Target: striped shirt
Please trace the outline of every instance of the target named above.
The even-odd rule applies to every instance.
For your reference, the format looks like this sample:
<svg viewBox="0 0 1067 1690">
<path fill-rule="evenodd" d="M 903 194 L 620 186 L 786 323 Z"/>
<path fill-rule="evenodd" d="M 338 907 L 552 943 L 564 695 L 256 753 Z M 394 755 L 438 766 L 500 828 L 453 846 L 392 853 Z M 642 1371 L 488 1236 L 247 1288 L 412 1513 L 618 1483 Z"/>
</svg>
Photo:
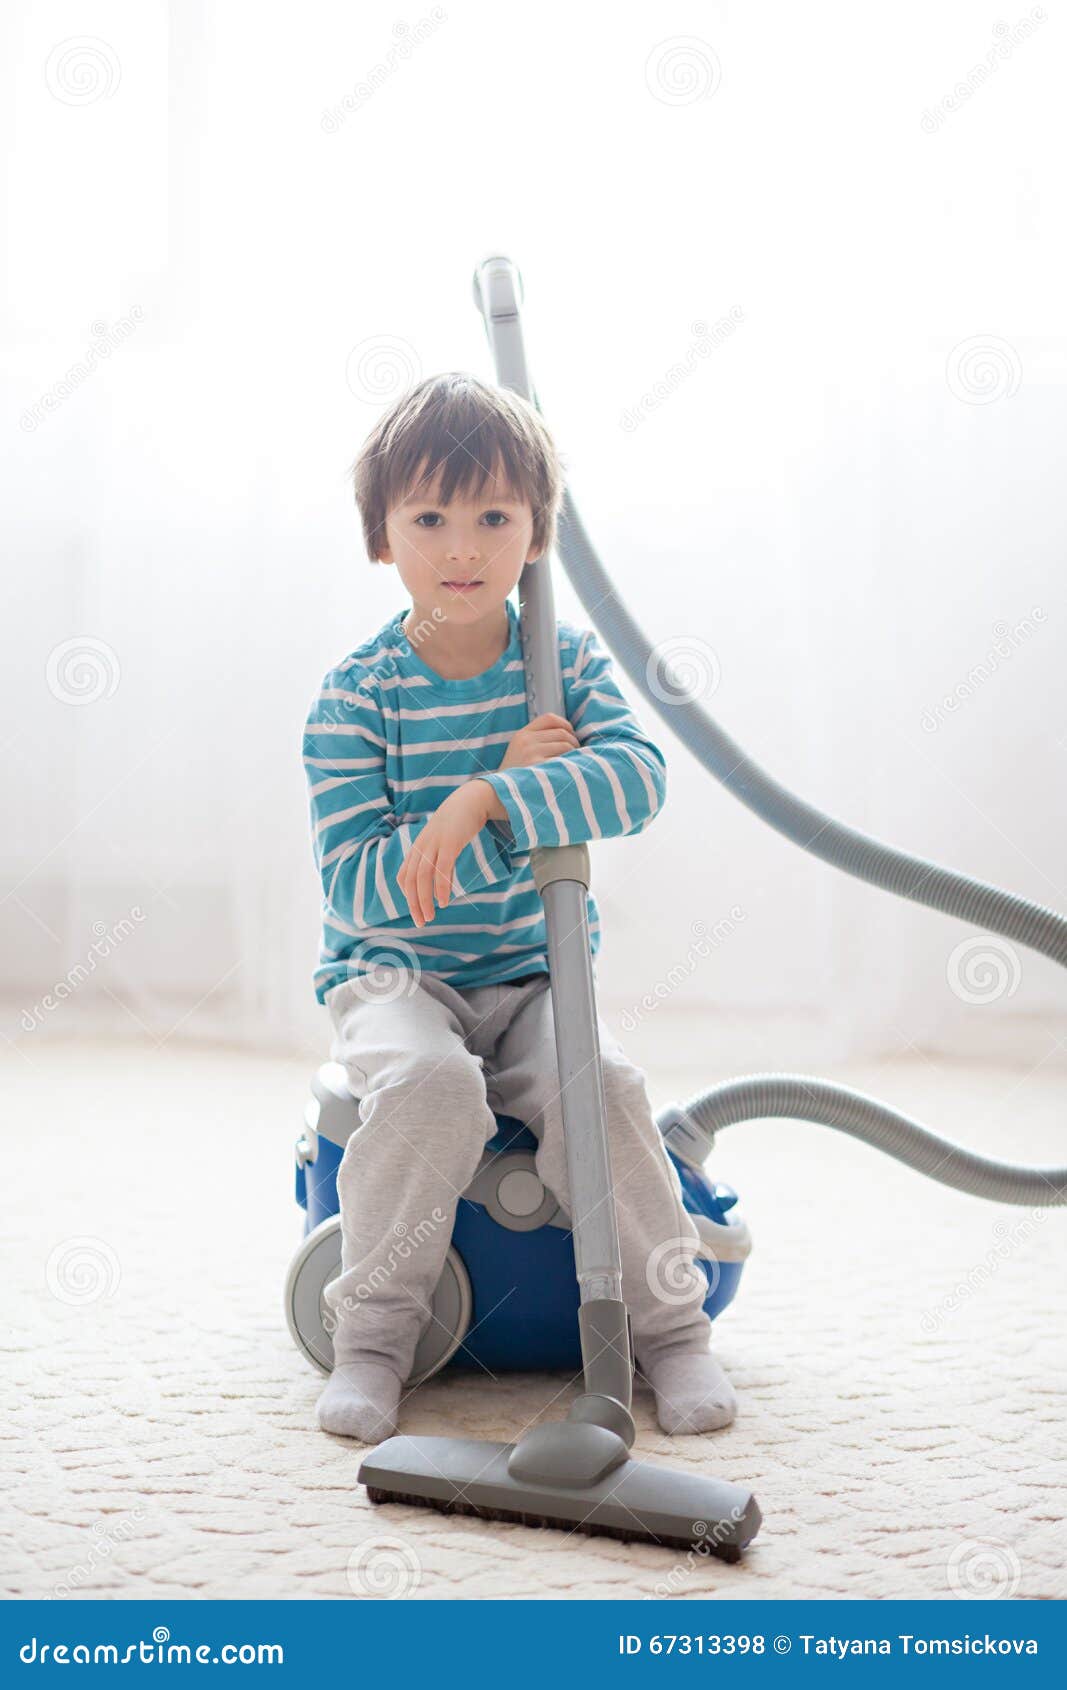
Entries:
<svg viewBox="0 0 1067 1690">
<path fill-rule="evenodd" d="M 499 769 L 512 736 L 529 721 L 517 609 L 508 599 L 509 642 L 500 659 L 478 676 L 443 679 L 418 656 L 401 629 L 407 605 L 327 674 L 307 716 L 304 745 L 314 851 L 323 889 L 323 945 L 313 984 L 320 1002 L 336 984 L 387 967 L 434 973 L 460 990 L 548 971 L 546 926 L 530 863 L 531 849 L 637 834 L 646 828 L 664 804 L 665 758 L 641 729 L 613 677 L 611 662 L 592 630 L 557 622 L 565 713 L 579 741 L 579 748 L 534 765 Z M 427 819 L 456 788 L 476 777 L 489 780 L 507 813 L 507 822 L 490 820 L 457 856 L 449 904 L 421 929 L 413 921 L 396 875 Z M 599 951 L 600 931 L 596 899 L 587 894 L 591 955 Z"/>
</svg>

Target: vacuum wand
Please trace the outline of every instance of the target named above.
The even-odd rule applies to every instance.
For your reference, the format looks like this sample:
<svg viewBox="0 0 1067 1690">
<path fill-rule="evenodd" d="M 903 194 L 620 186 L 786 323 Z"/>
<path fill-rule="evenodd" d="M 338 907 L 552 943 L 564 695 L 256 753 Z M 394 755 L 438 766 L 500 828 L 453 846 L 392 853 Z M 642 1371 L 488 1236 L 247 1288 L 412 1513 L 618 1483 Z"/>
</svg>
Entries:
<svg viewBox="0 0 1067 1690">
<path fill-rule="evenodd" d="M 553 1015 L 569 1181 L 574 1249 L 580 1298 L 579 1325 L 585 1392 L 571 1417 L 598 1418 L 631 1445 L 635 1434 L 630 1413 L 634 1361 L 629 1318 L 622 1296 L 621 1256 L 611 1171 L 587 909 L 590 868 L 588 847 L 581 845 L 534 848 L 530 865 L 545 911 Z M 519 580 L 520 626 L 529 720 L 546 713 L 565 713 L 550 559 L 545 558 L 526 565 Z M 476 294 L 497 353 L 498 378 L 529 401 L 530 387 L 509 273 L 490 262 L 476 276 Z M 498 343 L 493 326 L 510 322 L 516 330 Z"/>
</svg>

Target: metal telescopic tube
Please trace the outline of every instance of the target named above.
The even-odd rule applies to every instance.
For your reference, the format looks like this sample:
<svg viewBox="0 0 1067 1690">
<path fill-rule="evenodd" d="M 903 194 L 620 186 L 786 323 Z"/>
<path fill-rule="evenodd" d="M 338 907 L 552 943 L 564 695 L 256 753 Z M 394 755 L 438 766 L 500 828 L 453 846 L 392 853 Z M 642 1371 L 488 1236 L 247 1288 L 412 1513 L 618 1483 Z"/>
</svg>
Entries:
<svg viewBox="0 0 1067 1690">
<path fill-rule="evenodd" d="M 601 1299 L 621 1301 L 621 1258 L 611 1173 L 587 911 L 588 851 L 583 847 L 540 847 L 531 852 L 531 863 L 545 909 L 552 1002 L 568 1168 L 576 1270 L 582 1304 Z M 548 712 L 564 714 L 550 553 L 525 567 L 519 581 L 520 621 L 529 719 Z M 507 259 L 488 259 L 475 276 L 475 298 L 485 320 L 499 382 L 529 400 L 532 396 L 518 316 L 519 284 L 517 270 Z"/>
</svg>

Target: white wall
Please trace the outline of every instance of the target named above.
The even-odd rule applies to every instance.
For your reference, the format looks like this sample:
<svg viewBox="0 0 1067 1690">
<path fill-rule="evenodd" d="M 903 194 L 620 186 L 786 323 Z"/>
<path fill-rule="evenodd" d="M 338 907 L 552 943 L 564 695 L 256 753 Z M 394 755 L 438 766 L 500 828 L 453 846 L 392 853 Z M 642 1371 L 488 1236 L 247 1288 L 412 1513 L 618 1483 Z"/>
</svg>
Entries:
<svg viewBox="0 0 1067 1690">
<path fill-rule="evenodd" d="M 344 473 L 380 407 L 410 378 L 453 367 L 491 374 L 469 278 L 481 256 L 507 251 L 524 271 L 531 367 L 587 523 L 631 607 L 657 639 L 694 638 L 713 650 L 722 678 L 708 705 L 750 752 L 799 792 L 853 825 L 1062 909 L 1065 875 L 1062 448 L 1067 370 L 1063 301 L 1064 8 L 1004 13 L 1008 33 L 964 3 L 877 13 L 851 7 L 509 8 L 456 0 L 441 8 L 327 4 L 304 8 L 102 3 L 10 6 L 3 14 L 5 460 L 2 863 L 2 1029 L 32 1059 L 35 1041 L 93 1027 L 322 1047 L 326 1029 L 311 994 L 318 907 L 298 749 L 305 707 L 323 671 L 398 605 L 395 575 L 366 563 Z M 991 1002 L 967 1003 L 946 976 L 965 927 L 854 884 L 788 846 L 723 793 L 646 709 L 670 760 L 670 806 L 647 836 L 597 847 L 593 863 L 607 931 L 601 971 L 605 1005 L 617 1021 L 670 974 L 670 1010 L 637 1017 L 632 1045 L 692 1040 L 718 1070 L 912 1046 L 1054 1061 L 1064 987 L 1049 962 L 999 946 Z M 737 906 L 744 916 L 711 955 L 688 963 L 694 919 L 713 926 Z M 66 641 L 90 644 L 92 704 L 71 703 Z M 80 984 L 56 1010 L 41 1004 L 73 968 Z M 1008 656 L 969 684 L 1002 628 Z M 710 349 L 699 333 L 733 314 L 733 331 Z M 561 578 L 559 613 L 583 615 Z"/>
</svg>

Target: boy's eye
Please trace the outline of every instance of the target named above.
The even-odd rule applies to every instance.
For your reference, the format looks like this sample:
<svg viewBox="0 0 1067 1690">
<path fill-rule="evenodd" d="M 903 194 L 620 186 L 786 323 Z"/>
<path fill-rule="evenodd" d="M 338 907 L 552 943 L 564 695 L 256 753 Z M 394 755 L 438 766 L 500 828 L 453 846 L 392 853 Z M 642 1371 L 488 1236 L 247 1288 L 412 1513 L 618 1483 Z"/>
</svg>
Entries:
<svg viewBox="0 0 1067 1690">
<path fill-rule="evenodd" d="M 440 512 L 426 511 L 415 518 L 415 525 L 421 525 L 429 527 L 437 527 Z M 492 510 L 485 513 L 486 518 L 496 517 L 500 518 L 500 522 L 490 522 L 490 526 L 495 528 L 507 523 L 509 519 L 506 513 L 498 510 Z"/>
</svg>

